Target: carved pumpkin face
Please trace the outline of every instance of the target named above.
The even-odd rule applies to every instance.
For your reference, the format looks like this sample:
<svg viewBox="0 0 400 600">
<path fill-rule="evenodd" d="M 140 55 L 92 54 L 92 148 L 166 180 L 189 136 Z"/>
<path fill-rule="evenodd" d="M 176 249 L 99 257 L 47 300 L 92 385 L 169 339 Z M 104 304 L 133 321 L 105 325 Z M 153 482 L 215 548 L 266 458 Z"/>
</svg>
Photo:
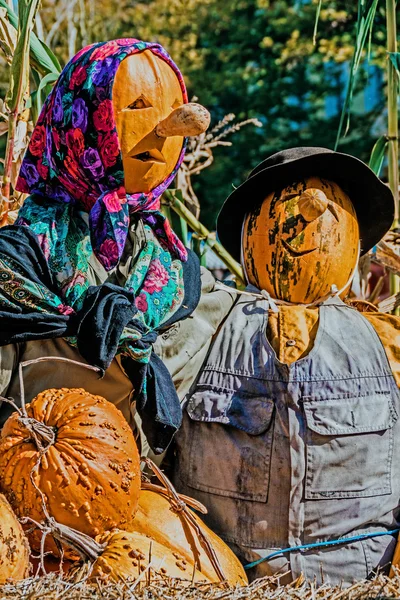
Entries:
<svg viewBox="0 0 400 600">
<path fill-rule="evenodd" d="M 164 181 L 173 170 L 179 158 L 183 143 L 183 136 L 157 137 L 154 128 L 175 109 L 183 104 L 182 90 L 176 74 L 167 63 L 149 50 L 128 57 L 123 60 L 117 70 L 113 86 L 113 105 L 117 131 L 121 147 L 126 189 L 127 193 L 148 192 Z"/>
<path fill-rule="evenodd" d="M 349 197 L 336 183 L 312 176 L 288 186 L 281 191 L 273 192 L 267 196 L 262 204 L 246 217 L 242 235 L 243 263 L 249 282 L 260 289 L 264 289 L 277 299 L 298 303 L 310 303 L 322 298 L 331 291 L 331 285 L 336 285 L 339 290 L 348 282 L 358 260 L 359 230 L 355 211 Z"/>
</svg>

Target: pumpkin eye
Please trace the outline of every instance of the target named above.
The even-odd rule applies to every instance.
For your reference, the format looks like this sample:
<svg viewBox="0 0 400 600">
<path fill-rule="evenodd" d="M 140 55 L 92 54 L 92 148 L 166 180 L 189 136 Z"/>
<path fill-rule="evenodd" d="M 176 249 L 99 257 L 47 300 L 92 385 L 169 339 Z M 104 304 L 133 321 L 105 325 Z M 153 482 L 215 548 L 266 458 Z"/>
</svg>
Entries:
<svg viewBox="0 0 400 600">
<path fill-rule="evenodd" d="M 152 107 L 152 105 L 144 95 L 141 95 L 133 102 L 124 109 L 125 110 L 135 110 L 147 108 Z"/>
<path fill-rule="evenodd" d="M 293 198 L 301 195 L 301 192 L 296 192 L 292 193 L 288 193 L 284 195 L 281 196 L 280 200 L 283 202 L 285 202 Z"/>
<path fill-rule="evenodd" d="M 182 101 L 177 98 L 176 98 L 171 107 L 174 110 L 180 106 L 182 105 Z"/>
<path fill-rule="evenodd" d="M 339 217 L 335 205 L 334 207 L 334 203 L 331 201 L 329 201 L 328 208 L 328 209 L 332 214 L 336 220 L 337 221 L 339 222 Z"/>
</svg>

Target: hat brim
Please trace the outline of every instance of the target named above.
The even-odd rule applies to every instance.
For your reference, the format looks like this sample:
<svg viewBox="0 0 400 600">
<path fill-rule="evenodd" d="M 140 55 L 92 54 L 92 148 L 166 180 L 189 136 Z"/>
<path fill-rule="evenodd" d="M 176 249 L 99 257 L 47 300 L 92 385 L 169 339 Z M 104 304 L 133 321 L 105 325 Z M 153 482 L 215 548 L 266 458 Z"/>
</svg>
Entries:
<svg viewBox="0 0 400 600">
<path fill-rule="evenodd" d="M 232 192 L 223 205 L 217 219 L 217 233 L 222 244 L 235 259 L 240 262 L 241 252 L 241 235 L 243 222 L 247 214 L 263 202 L 268 194 L 306 177 L 314 175 L 333 181 L 340 185 L 349 196 L 355 208 L 359 225 L 361 245 L 361 254 L 364 254 L 377 244 L 391 227 L 394 217 L 394 199 L 390 188 L 380 181 L 371 169 L 360 160 L 349 155 L 335 152 L 322 152 L 324 153 L 310 155 L 266 168 L 257 172 Z"/>
</svg>

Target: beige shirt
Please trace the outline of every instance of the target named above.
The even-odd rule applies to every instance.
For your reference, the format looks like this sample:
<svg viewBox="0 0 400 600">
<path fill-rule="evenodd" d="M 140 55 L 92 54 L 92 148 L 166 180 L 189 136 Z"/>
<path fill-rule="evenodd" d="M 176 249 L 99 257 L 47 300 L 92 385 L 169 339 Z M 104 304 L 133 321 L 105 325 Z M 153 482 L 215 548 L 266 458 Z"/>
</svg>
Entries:
<svg viewBox="0 0 400 600">
<path fill-rule="evenodd" d="M 202 293 L 200 302 L 194 314 L 183 321 L 177 323 L 160 335 L 155 345 L 155 350 L 162 358 L 173 375 L 174 383 L 182 396 L 186 393 L 197 374 L 206 355 L 213 336 L 232 306 L 235 294 L 220 288 L 208 270 L 202 269 Z M 120 357 L 117 355 L 101 380 L 98 374 L 81 366 L 52 360 L 30 364 L 23 369 L 26 403 L 30 402 L 39 392 L 49 388 L 82 387 L 90 393 L 101 395 L 114 404 L 121 410 L 133 429 L 141 431 L 139 418 L 135 411 L 133 387 L 121 364 Z M 63 339 L 40 340 L 0 347 L 0 396 L 11 397 L 20 405 L 20 388 L 18 365 L 22 362 L 45 357 L 61 357 L 87 364 L 76 348 L 72 347 Z M 100 284 L 107 274 L 96 258 L 91 258 L 93 285 Z M 0 428 L 9 415 L 12 409 L 0 400 Z M 147 442 L 141 432 L 142 454 L 151 455 Z M 118 278 L 122 275 L 114 273 L 114 277 Z"/>
</svg>

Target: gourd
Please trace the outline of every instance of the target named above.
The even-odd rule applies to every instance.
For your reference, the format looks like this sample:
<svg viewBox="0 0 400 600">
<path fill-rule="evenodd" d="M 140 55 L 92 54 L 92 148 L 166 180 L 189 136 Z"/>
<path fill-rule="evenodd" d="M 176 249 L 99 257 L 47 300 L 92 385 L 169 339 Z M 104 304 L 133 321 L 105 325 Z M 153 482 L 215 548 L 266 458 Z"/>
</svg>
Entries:
<svg viewBox="0 0 400 600">
<path fill-rule="evenodd" d="M 156 541 L 167 547 L 177 555 L 183 558 L 186 563 L 194 566 L 211 581 L 218 581 L 225 580 L 231 585 L 243 585 L 247 583 L 247 577 L 241 563 L 222 539 L 210 530 L 200 518 L 189 507 L 203 514 L 207 513 L 207 509 L 201 503 L 194 499 L 177 493 L 173 485 L 164 473 L 149 459 L 142 459 L 160 481 L 161 485 L 156 485 L 147 481 L 143 481 L 138 510 L 133 524 L 134 532 L 150 536 Z"/>
<path fill-rule="evenodd" d="M 251 211 L 244 221 L 242 241 L 243 253 L 243 263 L 249 282 L 259 289 L 264 289 L 277 299 L 295 303 L 310 303 L 320 300 L 330 293 L 333 285 L 339 290 L 348 283 L 358 261 L 359 231 L 355 210 L 345 191 L 336 183 L 315 177 L 308 177 L 303 181 L 298 181 L 282 189 L 271 192 L 259 206 Z"/>
<path fill-rule="evenodd" d="M 4 496 L 0 494 L 0 585 L 5 584 L 9 579 L 16 580 L 21 580 L 28 576 L 29 572 L 29 546 L 22 528 L 8 502 Z"/>
<path fill-rule="evenodd" d="M 146 570 L 150 570 L 168 578 L 175 577 L 188 581 L 223 582 L 233 585 L 242 585 L 248 583 L 243 567 L 233 553 L 187 506 L 191 506 L 202 512 L 206 512 L 204 506 L 195 500 L 178 494 L 166 476 L 148 459 L 143 459 L 165 486 L 164 487 L 143 481 L 140 499 L 140 506 L 130 532 L 115 529 L 97 536 L 95 540 L 80 532 L 60 524 L 53 519 L 48 519 L 44 526 L 48 528 L 55 539 L 65 547 L 71 548 L 90 564 L 91 579 L 103 578 L 117 580 L 135 579 Z"/>
<path fill-rule="evenodd" d="M 165 494 L 155 491 L 143 489 L 139 499 L 139 507 L 133 525 L 135 532 L 144 535 L 149 535 L 157 542 L 164 545 L 181 558 L 179 562 L 191 565 L 196 562 L 201 573 L 211 581 L 218 581 L 218 577 L 209 557 L 202 547 L 197 536 L 190 530 L 181 511 L 174 511 L 170 501 Z M 222 539 L 209 529 L 199 517 L 192 513 L 199 528 L 205 533 L 216 553 L 223 573 L 230 585 L 247 585 L 247 577 L 241 563 Z M 189 504 L 192 499 L 184 498 Z"/>
<path fill-rule="evenodd" d="M 14 412 L 5 423 L 0 436 L 0 486 L 12 505 L 17 515 L 41 524 L 48 515 L 58 522 L 94 536 L 116 527 L 130 527 L 137 509 L 140 490 L 140 464 L 138 451 L 131 429 L 118 409 L 102 397 L 92 395 L 82 389 L 48 389 L 34 398 L 31 403 L 18 412 Z M 41 533 L 37 528 L 29 536 L 32 547 L 36 550 L 40 549 Z M 57 549 L 49 536 L 46 548 L 57 554 Z"/>
<path fill-rule="evenodd" d="M 96 540 L 105 546 L 93 564 L 91 574 L 92 579 L 103 578 L 109 578 L 117 580 L 135 579 L 151 566 L 152 572 L 167 577 L 175 577 L 185 580 L 196 582 L 210 582 L 214 580 L 194 567 L 193 562 L 188 562 L 184 556 L 170 548 L 168 544 L 163 545 L 148 534 L 115 530 L 104 534 Z"/>
</svg>

